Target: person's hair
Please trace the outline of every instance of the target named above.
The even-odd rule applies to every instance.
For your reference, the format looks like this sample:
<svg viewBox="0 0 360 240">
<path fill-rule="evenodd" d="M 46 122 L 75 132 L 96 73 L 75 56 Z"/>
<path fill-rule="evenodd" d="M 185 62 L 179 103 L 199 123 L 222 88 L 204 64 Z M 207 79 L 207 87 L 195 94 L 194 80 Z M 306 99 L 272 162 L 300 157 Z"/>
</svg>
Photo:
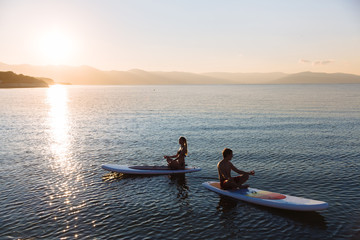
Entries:
<svg viewBox="0 0 360 240">
<path fill-rule="evenodd" d="M 230 153 L 231 155 L 233 151 L 231 149 L 227 148 L 225 148 L 222 152 L 224 158 L 226 158 Z"/>
<path fill-rule="evenodd" d="M 185 137 L 182 136 L 178 139 L 183 141 L 185 146 L 186 146 L 186 150 L 185 155 L 189 154 L 188 153 L 187 141 Z"/>
</svg>

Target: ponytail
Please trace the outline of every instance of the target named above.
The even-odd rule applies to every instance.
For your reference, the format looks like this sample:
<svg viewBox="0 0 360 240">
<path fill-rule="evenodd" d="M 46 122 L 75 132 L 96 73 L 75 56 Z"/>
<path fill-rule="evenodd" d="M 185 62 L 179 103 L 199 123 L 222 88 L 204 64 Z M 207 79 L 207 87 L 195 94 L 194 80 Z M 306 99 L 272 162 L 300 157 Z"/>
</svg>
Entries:
<svg viewBox="0 0 360 240">
<path fill-rule="evenodd" d="M 182 140 L 184 144 L 184 145 L 186 148 L 185 147 L 186 150 L 184 154 L 185 154 L 186 157 L 188 154 L 188 147 L 186 138 L 182 136 L 182 137 L 179 138 L 179 140 Z"/>
</svg>

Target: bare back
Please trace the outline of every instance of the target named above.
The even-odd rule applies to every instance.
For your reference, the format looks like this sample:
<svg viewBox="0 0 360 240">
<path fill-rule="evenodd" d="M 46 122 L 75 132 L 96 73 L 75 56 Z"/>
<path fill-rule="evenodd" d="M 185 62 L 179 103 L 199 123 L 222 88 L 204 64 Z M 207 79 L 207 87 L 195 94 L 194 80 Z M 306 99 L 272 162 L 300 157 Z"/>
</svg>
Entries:
<svg viewBox="0 0 360 240">
<path fill-rule="evenodd" d="M 233 167 L 232 163 L 226 160 L 221 160 L 218 164 L 217 166 L 218 170 L 219 178 L 220 182 L 222 182 L 231 178 L 231 171 Z"/>
</svg>

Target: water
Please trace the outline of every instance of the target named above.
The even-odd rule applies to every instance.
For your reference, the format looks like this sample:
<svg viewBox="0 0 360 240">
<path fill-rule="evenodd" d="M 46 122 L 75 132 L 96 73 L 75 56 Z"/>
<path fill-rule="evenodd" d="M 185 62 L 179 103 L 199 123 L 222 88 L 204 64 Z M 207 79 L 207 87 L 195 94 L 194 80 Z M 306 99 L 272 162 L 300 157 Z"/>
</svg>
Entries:
<svg viewBox="0 0 360 240">
<path fill-rule="evenodd" d="M 242 85 L 238 86 L 57 86 L 46 89 L 0 89 L 0 170 L 0 239 L 285 239 L 358 239 L 360 235 L 360 195 L 359 191 L 360 169 L 360 85 Z M 216 163 L 221 159 L 221 152 L 224 147 L 232 148 L 234 152 L 233 164 L 244 170 L 256 170 L 256 175 L 247 182 L 253 187 L 303 197 L 326 201 L 330 204 L 329 209 L 319 212 L 303 213 L 272 209 L 224 198 L 202 187 L 201 182 L 217 179 Z M 176 153 L 179 136 L 186 136 L 189 146 L 189 155 L 186 160 L 188 165 L 202 167 L 202 172 L 176 176 L 137 177 L 111 174 L 101 169 L 101 164 L 110 163 L 134 165 L 164 165 L 163 155 Z"/>
</svg>

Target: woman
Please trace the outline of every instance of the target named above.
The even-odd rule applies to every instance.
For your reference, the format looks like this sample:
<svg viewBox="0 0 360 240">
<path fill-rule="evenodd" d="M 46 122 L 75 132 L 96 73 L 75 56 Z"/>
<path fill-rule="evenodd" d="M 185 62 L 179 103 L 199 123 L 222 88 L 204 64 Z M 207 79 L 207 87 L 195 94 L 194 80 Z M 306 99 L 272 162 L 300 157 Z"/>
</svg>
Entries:
<svg viewBox="0 0 360 240">
<path fill-rule="evenodd" d="M 184 138 L 186 137 L 180 137 L 179 140 L 180 147 L 176 155 L 172 156 L 164 156 L 164 157 L 167 161 L 168 165 L 171 169 L 178 170 L 186 169 L 185 168 L 185 158 L 188 152 L 187 149 L 187 140 Z"/>
</svg>

